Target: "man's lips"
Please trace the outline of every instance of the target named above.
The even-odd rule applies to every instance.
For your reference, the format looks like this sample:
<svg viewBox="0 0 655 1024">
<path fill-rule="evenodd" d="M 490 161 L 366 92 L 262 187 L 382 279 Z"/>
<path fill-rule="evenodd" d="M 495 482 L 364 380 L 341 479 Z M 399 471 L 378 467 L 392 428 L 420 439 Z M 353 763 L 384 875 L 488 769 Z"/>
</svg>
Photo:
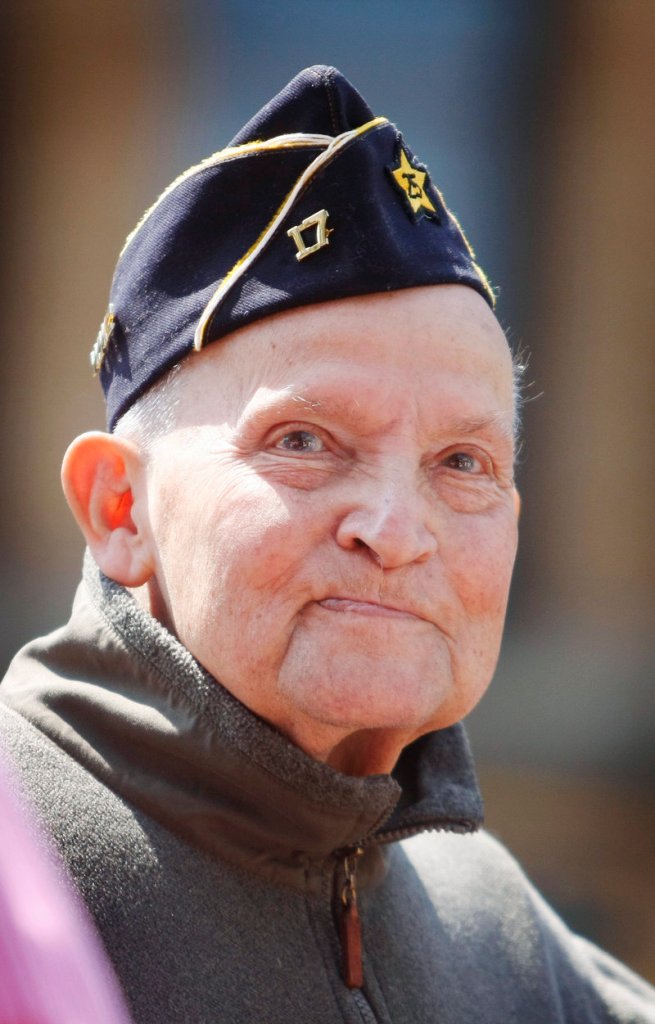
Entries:
<svg viewBox="0 0 655 1024">
<path fill-rule="evenodd" d="M 332 597 L 316 602 L 322 607 L 330 611 L 341 613 L 349 613 L 374 617 L 398 618 L 403 619 L 423 620 L 423 617 L 407 609 L 396 607 L 386 604 L 350 598 Z"/>
</svg>

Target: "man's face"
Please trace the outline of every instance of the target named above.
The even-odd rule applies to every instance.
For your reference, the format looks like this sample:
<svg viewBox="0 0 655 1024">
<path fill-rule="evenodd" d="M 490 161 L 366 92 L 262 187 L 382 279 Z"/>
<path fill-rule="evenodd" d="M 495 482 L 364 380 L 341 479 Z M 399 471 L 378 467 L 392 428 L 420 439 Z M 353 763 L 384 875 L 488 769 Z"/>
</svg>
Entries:
<svg viewBox="0 0 655 1024">
<path fill-rule="evenodd" d="M 512 438 L 513 398 L 511 358 L 503 334 L 483 300 L 463 286 L 434 286 L 328 303 L 280 314 L 244 329 L 189 359 L 182 378 L 176 428 L 155 444 L 147 471 L 147 505 L 156 570 L 151 586 L 157 613 L 209 672 L 242 701 L 315 757 L 328 759 L 343 738 L 360 734 L 411 738 L 460 719 L 475 705 L 491 678 L 497 658 L 517 537 Z"/>
</svg>

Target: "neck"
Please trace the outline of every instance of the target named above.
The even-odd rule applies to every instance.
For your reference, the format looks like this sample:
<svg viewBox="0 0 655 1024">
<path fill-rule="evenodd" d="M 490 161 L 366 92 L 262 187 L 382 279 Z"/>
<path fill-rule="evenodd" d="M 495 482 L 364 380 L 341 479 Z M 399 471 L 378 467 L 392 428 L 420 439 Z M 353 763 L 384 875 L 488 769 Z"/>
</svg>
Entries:
<svg viewBox="0 0 655 1024">
<path fill-rule="evenodd" d="M 368 775 L 391 774 L 403 750 L 416 736 L 398 735 L 395 730 L 391 736 L 387 730 L 361 730 L 346 737 L 331 750 L 325 761 L 331 767 L 347 775 L 362 777 Z"/>
</svg>

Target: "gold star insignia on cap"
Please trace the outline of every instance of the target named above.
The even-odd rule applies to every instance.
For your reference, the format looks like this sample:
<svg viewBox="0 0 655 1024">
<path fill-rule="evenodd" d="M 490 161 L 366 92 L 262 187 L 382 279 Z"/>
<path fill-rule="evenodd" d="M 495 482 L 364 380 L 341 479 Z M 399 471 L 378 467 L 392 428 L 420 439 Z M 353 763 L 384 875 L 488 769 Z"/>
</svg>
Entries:
<svg viewBox="0 0 655 1024">
<path fill-rule="evenodd" d="M 392 177 L 405 196 L 415 216 L 422 212 L 437 214 L 436 209 L 425 190 L 425 183 L 428 176 L 426 172 L 412 165 L 404 149 L 400 147 L 399 156 L 399 166 L 390 168 Z"/>
</svg>

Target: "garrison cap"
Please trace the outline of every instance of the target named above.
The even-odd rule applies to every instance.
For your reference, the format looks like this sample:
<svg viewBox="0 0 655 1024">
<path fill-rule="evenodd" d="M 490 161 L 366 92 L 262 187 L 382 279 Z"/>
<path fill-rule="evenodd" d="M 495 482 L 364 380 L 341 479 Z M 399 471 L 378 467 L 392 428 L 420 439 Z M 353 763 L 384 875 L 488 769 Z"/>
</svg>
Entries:
<svg viewBox="0 0 655 1024">
<path fill-rule="evenodd" d="M 396 127 L 384 117 L 376 117 L 355 88 L 334 67 L 316 66 L 303 70 L 246 124 L 227 147 L 182 174 L 163 192 L 126 240 L 113 277 L 109 307 L 90 358 L 105 393 L 109 429 L 113 429 L 120 416 L 177 361 L 243 326 L 282 310 L 345 297 L 431 284 L 457 283 L 473 287 L 493 308 L 494 296 L 456 219 L 446 207 L 425 166 L 418 161 Z"/>
</svg>

